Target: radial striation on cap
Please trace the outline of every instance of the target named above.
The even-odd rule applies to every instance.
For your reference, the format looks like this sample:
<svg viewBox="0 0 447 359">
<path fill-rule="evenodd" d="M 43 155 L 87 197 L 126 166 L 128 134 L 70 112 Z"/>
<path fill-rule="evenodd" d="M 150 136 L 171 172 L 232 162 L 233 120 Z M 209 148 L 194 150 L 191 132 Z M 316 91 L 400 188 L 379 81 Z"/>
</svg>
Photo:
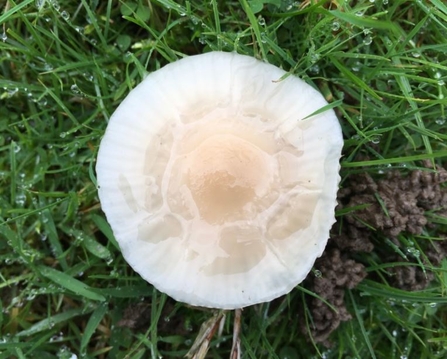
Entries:
<svg viewBox="0 0 447 359">
<path fill-rule="evenodd" d="M 233 309 L 271 300 L 288 292 L 303 280 L 325 248 L 334 219 L 339 176 L 339 163 L 343 141 L 339 123 L 332 109 L 309 117 L 327 104 L 322 95 L 301 80 L 270 64 L 236 53 L 213 52 L 187 57 L 150 74 L 126 98 L 111 117 L 99 150 L 96 169 L 100 202 L 126 260 L 143 278 L 176 300 L 199 306 L 227 309 Z"/>
</svg>

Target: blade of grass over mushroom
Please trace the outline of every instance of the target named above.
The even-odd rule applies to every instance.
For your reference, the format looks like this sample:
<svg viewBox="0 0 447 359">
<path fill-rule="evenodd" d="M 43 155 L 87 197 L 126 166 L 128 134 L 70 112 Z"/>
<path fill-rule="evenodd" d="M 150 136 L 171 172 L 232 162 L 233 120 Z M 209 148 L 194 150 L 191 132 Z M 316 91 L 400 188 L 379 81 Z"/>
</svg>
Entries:
<svg viewBox="0 0 447 359">
<path fill-rule="evenodd" d="M 105 297 L 97 293 L 91 288 L 86 284 L 64 273 L 54 269 L 47 267 L 41 266 L 36 267 L 40 273 L 51 280 L 55 283 L 69 290 L 82 297 L 93 300 L 98 301 L 105 301 Z"/>
<path fill-rule="evenodd" d="M 343 100 L 337 100 L 333 102 L 332 102 L 327 105 L 324 106 L 303 118 L 299 120 L 305 120 L 311 117 L 335 108 L 339 106 L 343 103 Z"/>
</svg>

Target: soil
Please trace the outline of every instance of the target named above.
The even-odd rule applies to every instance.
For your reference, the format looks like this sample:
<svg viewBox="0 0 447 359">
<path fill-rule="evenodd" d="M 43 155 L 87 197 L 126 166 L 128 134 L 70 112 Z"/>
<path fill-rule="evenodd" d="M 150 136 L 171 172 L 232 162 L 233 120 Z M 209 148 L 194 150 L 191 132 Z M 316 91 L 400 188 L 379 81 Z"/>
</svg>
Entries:
<svg viewBox="0 0 447 359">
<path fill-rule="evenodd" d="M 447 170 L 438 166 L 436 171 L 430 170 L 431 164 L 426 162 L 423 169 L 410 171 L 405 175 L 396 170 L 390 172 L 382 178 L 374 179 L 371 175 L 364 173 L 350 176 L 339 193 L 337 210 L 348 210 L 348 213 L 341 217 L 333 228 L 327 248 L 321 258 L 316 261 L 314 268 L 319 275 L 309 275 L 304 285 L 329 303 L 338 310 L 336 312 L 320 299 L 308 296 L 307 306 L 312 318 L 311 325 L 306 324 L 306 318 L 303 310 L 300 316 L 302 332 L 316 342 L 330 346 L 329 336 L 344 321 L 352 318 L 346 307 L 344 297 L 346 289 L 352 289 L 366 277 L 365 265 L 360 262 L 361 254 L 375 251 L 384 259 L 384 263 L 400 262 L 409 260 L 414 263 L 416 258 L 425 263 L 437 267 L 447 255 L 447 234 L 445 229 L 432 223 L 427 214 L 434 213 L 441 217 L 447 218 Z M 404 290 L 420 290 L 426 288 L 435 277 L 430 271 L 423 272 L 419 266 L 394 266 L 389 269 L 391 285 Z M 398 236 L 402 235 L 413 240 L 427 230 L 434 230 L 439 237 L 439 241 L 422 240 L 417 244 L 424 248 L 425 257 L 415 258 L 419 253 L 415 248 L 410 254 L 414 257 L 406 256 L 404 246 Z M 389 255 L 390 247 L 382 245 L 387 238 L 399 250 Z M 388 248 L 382 254 L 382 247 Z"/>
</svg>

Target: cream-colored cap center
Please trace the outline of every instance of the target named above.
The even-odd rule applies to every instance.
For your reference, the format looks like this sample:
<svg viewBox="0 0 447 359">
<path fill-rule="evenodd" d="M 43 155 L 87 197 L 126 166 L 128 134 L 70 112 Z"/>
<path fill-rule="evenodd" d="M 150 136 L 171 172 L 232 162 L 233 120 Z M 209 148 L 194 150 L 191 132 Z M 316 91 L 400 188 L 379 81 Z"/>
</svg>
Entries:
<svg viewBox="0 0 447 359">
<path fill-rule="evenodd" d="M 268 166 L 263 155 L 263 151 L 246 141 L 231 134 L 212 136 L 201 143 L 199 147 L 187 156 L 187 185 L 195 202 L 201 217 L 211 224 L 221 224 L 225 222 L 241 219 L 255 197 L 260 195 L 269 183 Z"/>
</svg>

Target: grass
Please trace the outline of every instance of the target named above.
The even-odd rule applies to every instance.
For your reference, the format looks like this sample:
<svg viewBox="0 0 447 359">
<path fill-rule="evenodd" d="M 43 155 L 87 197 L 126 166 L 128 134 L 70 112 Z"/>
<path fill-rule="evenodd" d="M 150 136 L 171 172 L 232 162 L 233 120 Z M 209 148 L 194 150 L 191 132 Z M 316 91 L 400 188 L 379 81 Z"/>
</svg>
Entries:
<svg viewBox="0 0 447 359">
<path fill-rule="evenodd" d="M 94 169 L 97 148 L 111 113 L 128 92 L 149 72 L 184 56 L 214 50 L 235 51 L 253 56 L 286 69 L 320 90 L 329 102 L 335 103 L 346 140 L 342 162 L 342 185 L 348 177 L 364 171 L 376 176 L 395 168 L 404 173 L 421 167 L 421 159 L 446 166 L 447 42 L 447 6 L 440 0 L 391 1 L 379 0 L 301 2 L 270 0 L 213 1 L 129 0 L 115 1 L 13 0 L 0 2 L 0 168 L 0 358 L 158 358 L 173 358 L 185 355 L 201 324 L 210 314 L 171 300 L 148 285 L 126 265 L 98 203 Z M 357 288 L 347 291 L 346 300 L 353 319 L 332 333 L 332 348 L 306 341 L 298 326 L 297 309 L 306 306 L 307 290 L 300 287 L 280 300 L 245 309 L 242 332 L 243 358 L 444 358 L 447 354 L 447 260 L 438 268 L 424 264 L 414 255 L 401 262 L 421 266 L 437 275 L 431 286 L 419 292 L 407 292 L 388 285 L 384 272 L 398 263 L 387 263 L 375 252 L 359 256 L 369 272 L 384 280 L 364 280 Z M 144 301 L 149 306 L 150 322 L 142 331 L 132 331 L 117 325 L 127 307 Z M 404 234 L 401 243 L 415 243 L 423 258 L 425 243 L 446 238 L 446 218 L 429 217 L 437 226 L 427 228 L 419 238 Z M 226 319 L 223 337 L 213 340 L 210 358 L 226 357 L 231 343 L 231 313 Z M 379 232 L 375 237 L 385 251 L 398 251 Z"/>
</svg>

